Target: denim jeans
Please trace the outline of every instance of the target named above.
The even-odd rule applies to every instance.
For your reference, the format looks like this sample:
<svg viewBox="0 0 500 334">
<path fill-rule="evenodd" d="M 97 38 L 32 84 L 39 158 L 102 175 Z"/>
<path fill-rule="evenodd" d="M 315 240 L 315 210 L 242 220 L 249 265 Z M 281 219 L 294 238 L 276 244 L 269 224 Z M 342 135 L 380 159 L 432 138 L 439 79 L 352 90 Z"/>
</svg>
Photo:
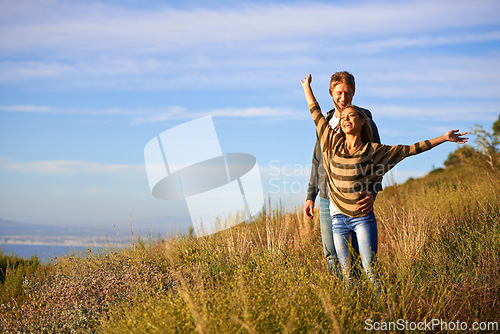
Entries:
<svg viewBox="0 0 500 334">
<path fill-rule="evenodd" d="M 374 258 L 378 250 L 377 224 L 373 211 L 363 216 L 355 218 L 347 216 L 342 214 L 338 214 L 332 217 L 332 226 L 335 249 L 345 277 L 349 279 L 350 263 L 349 235 L 353 231 L 358 240 L 359 251 L 364 272 L 370 280 L 374 280 L 373 270 Z"/>
<path fill-rule="evenodd" d="M 332 227 L 332 218 L 330 214 L 330 200 L 321 197 L 319 198 L 320 210 L 320 221 L 321 235 L 323 246 L 324 255 L 327 261 L 329 273 L 337 275 L 340 279 L 341 275 L 339 269 L 339 263 L 337 255 L 335 248 Z M 352 244 L 354 253 L 357 254 L 358 252 L 358 244 L 356 236 L 351 233 L 352 237 Z"/>
</svg>

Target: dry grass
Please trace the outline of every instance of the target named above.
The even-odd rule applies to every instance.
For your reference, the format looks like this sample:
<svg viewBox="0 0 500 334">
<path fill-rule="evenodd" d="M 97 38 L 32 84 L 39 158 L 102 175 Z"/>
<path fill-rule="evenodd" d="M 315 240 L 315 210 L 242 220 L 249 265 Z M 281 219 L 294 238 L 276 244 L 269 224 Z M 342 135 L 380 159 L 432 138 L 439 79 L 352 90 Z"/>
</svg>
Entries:
<svg viewBox="0 0 500 334">
<path fill-rule="evenodd" d="M 467 322 L 470 326 L 474 321 L 498 321 L 500 269 L 500 175 L 476 170 L 448 170 L 400 186 L 387 188 L 378 196 L 375 210 L 379 224 L 379 249 L 378 274 L 383 290 L 378 295 L 367 280 L 360 279 L 347 291 L 342 282 L 328 274 L 321 247 L 319 221 L 305 221 L 300 213 L 286 212 L 279 208 L 269 212 L 264 211 L 255 223 L 240 225 L 209 237 L 195 238 L 185 235 L 164 240 L 136 240 L 133 247 L 101 253 L 89 252 L 80 256 L 65 257 L 52 264 L 29 271 L 33 263 L 9 272 L 2 288 L 6 292 L 15 282 L 22 281 L 23 289 L 16 293 L 2 294 L 0 330 L 7 333 L 51 333 L 55 332 L 138 333 L 151 332 L 168 333 L 337 333 L 364 330 L 367 318 L 373 321 L 395 321 L 402 319 L 415 322 L 433 319 Z"/>
</svg>

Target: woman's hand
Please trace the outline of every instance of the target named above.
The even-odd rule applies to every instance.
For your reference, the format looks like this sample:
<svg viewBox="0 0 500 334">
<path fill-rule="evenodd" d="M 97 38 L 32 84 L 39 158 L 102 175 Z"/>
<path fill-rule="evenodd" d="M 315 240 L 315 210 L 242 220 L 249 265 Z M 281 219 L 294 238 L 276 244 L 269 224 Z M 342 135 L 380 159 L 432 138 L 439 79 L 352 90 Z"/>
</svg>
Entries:
<svg viewBox="0 0 500 334">
<path fill-rule="evenodd" d="M 310 87 L 310 85 L 312 81 L 312 75 L 310 74 L 305 78 L 303 79 L 305 80 L 301 80 L 301 85 L 302 83 L 303 88 Z"/>
<path fill-rule="evenodd" d="M 443 135 L 445 140 L 446 141 L 455 142 L 461 144 L 462 144 L 466 143 L 469 138 L 463 137 L 468 132 L 458 133 L 459 130 L 451 130 L 449 131 Z"/>
<path fill-rule="evenodd" d="M 469 138 L 465 137 L 462 137 L 468 132 L 458 133 L 459 130 L 451 130 L 446 133 L 436 138 L 428 140 L 430 141 L 431 147 L 432 148 L 441 144 L 447 141 L 454 142 L 459 144 L 463 144 L 467 142 Z"/>
<path fill-rule="evenodd" d="M 360 205 L 357 209 L 363 212 L 364 213 L 368 213 L 372 211 L 373 210 L 374 198 L 373 194 L 366 190 L 363 191 L 359 193 L 366 196 L 361 199 L 356 204 Z"/>
<path fill-rule="evenodd" d="M 312 81 L 312 76 L 310 73 L 307 77 L 302 80 L 301 81 L 302 87 L 303 85 L 304 92 L 308 105 L 313 104 L 311 103 L 316 103 L 316 100 L 312 91 L 312 89 L 310 85 Z"/>
</svg>

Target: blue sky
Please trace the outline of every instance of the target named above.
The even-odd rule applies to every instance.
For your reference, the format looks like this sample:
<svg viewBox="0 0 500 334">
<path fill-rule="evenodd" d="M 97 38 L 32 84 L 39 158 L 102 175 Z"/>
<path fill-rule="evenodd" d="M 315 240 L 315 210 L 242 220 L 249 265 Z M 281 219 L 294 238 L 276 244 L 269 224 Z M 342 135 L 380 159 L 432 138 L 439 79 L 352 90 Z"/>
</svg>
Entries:
<svg viewBox="0 0 500 334">
<path fill-rule="evenodd" d="M 205 115 L 212 115 L 223 152 L 251 153 L 256 157 L 260 168 L 265 193 L 291 207 L 304 202 L 315 134 L 299 81 L 310 72 L 313 76 L 313 88 L 324 111 L 332 106 L 328 90 L 329 77 L 334 71 L 347 70 L 355 75 L 357 87 L 353 102 L 371 110 L 383 142 L 389 144 L 408 144 L 438 136 L 450 129 L 468 130 L 478 123 L 489 129 L 500 113 L 500 1 L 254 1 L 178 1 L 174 3 L 159 1 L 41 1 L 1 1 L 0 9 L 0 218 L 29 223 L 93 226 L 128 226 L 131 214 L 136 229 L 164 233 L 189 226 L 183 201 L 162 201 L 151 196 L 144 166 L 144 146 L 151 138 L 172 127 Z M 403 161 L 387 179 L 400 182 L 410 177 L 419 177 L 441 165 L 456 144 L 444 144 L 429 152 Z"/>
</svg>

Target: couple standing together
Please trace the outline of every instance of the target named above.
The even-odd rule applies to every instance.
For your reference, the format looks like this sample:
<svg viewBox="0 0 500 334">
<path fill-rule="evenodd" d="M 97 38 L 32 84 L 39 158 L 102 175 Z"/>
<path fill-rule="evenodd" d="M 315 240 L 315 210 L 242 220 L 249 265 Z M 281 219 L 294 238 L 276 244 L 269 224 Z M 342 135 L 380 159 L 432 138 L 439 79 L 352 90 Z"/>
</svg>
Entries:
<svg viewBox="0 0 500 334">
<path fill-rule="evenodd" d="M 301 81 L 308 106 L 316 126 L 317 140 L 313 153 L 311 173 L 304 212 L 309 219 L 313 218 L 315 197 L 319 194 L 321 236 L 323 245 L 324 254 L 327 260 L 329 271 L 340 277 L 339 264 L 345 278 L 350 280 L 350 242 L 355 252 L 359 252 L 363 269 L 368 278 L 374 279 L 373 271 L 374 259 L 378 249 L 377 224 L 373 209 L 373 205 L 376 195 L 381 189 L 382 176 L 406 157 L 421 153 L 446 141 L 464 143 L 469 139 L 463 137 L 466 133 L 458 133 L 458 130 L 452 130 L 439 137 L 410 145 L 398 145 L 392 146 L 380 144 L 380 135 L 369 111 L 351 104 L 355 91 L 355 79 L 348 71 L 334 73 L 331 78 L 329 92 L 333 99 L 334 108 L 324 117 L 311 89 L 312 78 L 310 74 Z"/>
</svg>

